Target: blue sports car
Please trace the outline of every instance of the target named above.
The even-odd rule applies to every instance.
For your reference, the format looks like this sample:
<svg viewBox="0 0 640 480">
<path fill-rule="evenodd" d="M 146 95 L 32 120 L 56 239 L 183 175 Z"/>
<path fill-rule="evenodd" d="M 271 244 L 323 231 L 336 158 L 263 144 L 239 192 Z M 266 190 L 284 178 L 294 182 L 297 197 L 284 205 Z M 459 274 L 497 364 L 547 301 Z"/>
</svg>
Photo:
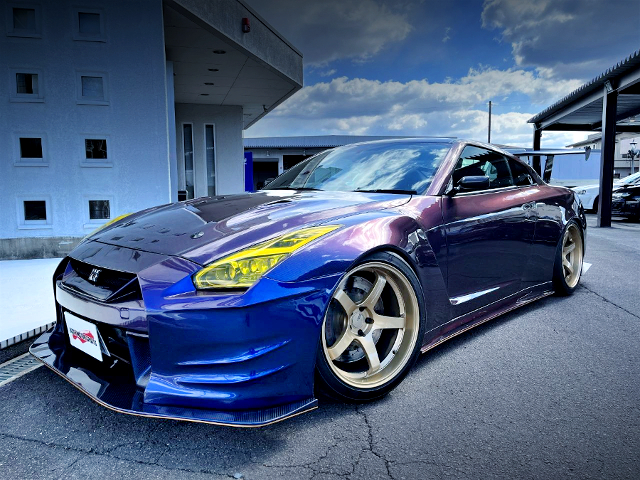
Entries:
<svg viewBox="0 0 640 480">
<path fill-rule="evenodd" d="M 341 401 L 358 402 L 379 398 L 400 383 L 419 355 L 449 338 L 512 309 L 555 292 L 569 294 L 577 287 L 582 269 L 586 223 L 581 204 L 572 190 L 546 185 L 529 165 L 490 145 L 466 141 L 409 139 L 358 144 L 323 152 L 296 165 L 256 193 L 202 198 L 161 206 L 118 218 L 81 242 L 59 265 L 53 277 L 57 324 L 34 343 L 30 353 L 103 406 L 125 413 L 237 426 L 263 426 L 315 408 L 317 391 Z"/>
</svg>

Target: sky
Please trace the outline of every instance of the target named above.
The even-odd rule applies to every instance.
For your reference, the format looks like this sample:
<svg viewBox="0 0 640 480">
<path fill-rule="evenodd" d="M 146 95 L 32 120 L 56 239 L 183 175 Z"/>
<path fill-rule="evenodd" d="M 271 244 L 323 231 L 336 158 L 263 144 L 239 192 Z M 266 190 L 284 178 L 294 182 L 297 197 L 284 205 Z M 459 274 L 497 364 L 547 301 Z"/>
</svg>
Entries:
<svg viewBox="0 0 640 480">
<path fill-rule="evenodd" d="M 532 127 L 526 120 L 640 49 L 640 0 L 246 0 L 260 15 L 303 53 L 304 87 L 245 132 L 245 137 L 344 134 L 365 135 L 451 136 L 487 141 L 488 101 L 492 102 L 492 143 L 532 146 Z M 560 147 L 586 138 L 586 132 L 543 132 L 542 147 Z"/>
</svg>

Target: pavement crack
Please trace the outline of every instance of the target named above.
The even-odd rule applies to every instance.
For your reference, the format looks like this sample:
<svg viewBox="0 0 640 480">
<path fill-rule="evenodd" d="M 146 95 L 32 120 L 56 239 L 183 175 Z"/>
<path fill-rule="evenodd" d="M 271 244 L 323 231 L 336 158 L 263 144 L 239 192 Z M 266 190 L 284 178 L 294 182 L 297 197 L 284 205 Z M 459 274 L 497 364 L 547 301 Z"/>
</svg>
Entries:
<svg viewBox="0 0 640 480">
<path fill-rule="evenodd" d="M 388 477 L 395 480 L 390 469 L 392 463 L 382 455 L 375 451 L 373 441 L 373 428 L 369 420 L 367 413 L 362 409 L 360 405 L 356 405 L 355 409 L 358 414 L 363 417 L 367 429 L 368 441 L 367 439 L 368 450 L 375 456 L 379 458 L 384 462 Z M 360 454 L 358 461 L 354 467 L 355 472 L 355 467 L 360 460 L 361 456 Z"/>
<path fill-rule="evenodd" d="M 218 472 L 207 469 L 202 469 L 198 470 L 182 468 L 173 468 L 158 464 L 154 462 L 150 462 L 117 456 L 104 451 L 98 451 L 92 448 L 86 449 L 62 445 L 37 439 L 28 438 L 6 433 L 0 433 L 0 437 L 3 437 L 15 440 L 19 440 L 45 446 L 49 448 L 59 449 L 84 454 L 88 454 L 106 457 L 126 462 L 149 466 L 153 466 L 171 472 L 196 473 L 209 474 L 232 478 L 236 478 L 228 473 Z M 71 467 L 81 459 L 76 459 L 76 461 L 72 462 L 67 468 Z"/>
<path fill-rule="evenodd" d="M 610 300 L 604 296 L 600 294 L 589 288 L 583 284 L 580 284 L 581 287 L 591 293 L 595 295 L 604 301 L 608 303 L 630 315 L 640 320 L 640 316 L 632 312 Z"/>
</svg>

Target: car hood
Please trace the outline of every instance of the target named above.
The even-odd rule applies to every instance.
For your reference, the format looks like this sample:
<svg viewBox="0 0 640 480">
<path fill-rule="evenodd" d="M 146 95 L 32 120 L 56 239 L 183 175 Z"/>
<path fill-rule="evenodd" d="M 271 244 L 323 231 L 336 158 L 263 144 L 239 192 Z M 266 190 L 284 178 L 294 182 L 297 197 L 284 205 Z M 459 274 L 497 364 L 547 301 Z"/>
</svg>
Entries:
<svg viewBox="0 0 640 480">
<path fill-rule="evenodd" d="M 597 191 L 599 190 L 599 186 L 598 184 L 594 184 L 592 185 L 588 185 L 573 187 L 572 190 L 579 192 L 583 190 L 588 191 L 586 192 Z M 619 181 L 614 181 L 613 184 L 614 187 L 619 187 L 623 185 L 623 183 Z"/>
<path fill-rule="evenodd" d="M 320 191 L 306 192 L 279 190 L 271 190 L 254 193 L 201 198 L 150 209 L 108 227 L 92 236 L 90 240 L 113 245 L 167 255 L 180 256 L 203 265 L 230 253 L 275 236 L 304 226 L 322 223 L 339 223 L 343 217 L 375 210 L 380 210 L 402 205 L 410 200 L 410 195 L 350 192 L 328 192 Z"/>
</svg>

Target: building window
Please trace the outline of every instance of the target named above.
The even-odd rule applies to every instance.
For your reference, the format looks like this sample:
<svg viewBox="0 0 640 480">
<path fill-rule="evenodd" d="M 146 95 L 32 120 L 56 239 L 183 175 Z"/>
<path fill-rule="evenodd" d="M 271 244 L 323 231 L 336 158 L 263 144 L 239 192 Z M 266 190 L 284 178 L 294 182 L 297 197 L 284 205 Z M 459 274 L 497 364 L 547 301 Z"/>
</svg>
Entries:
<svg viewBox="0 0 640 480">
<path fill-rule="evenodd" d="M 10 69 L 11 81 L 11 101 L 24 102 L 40 102 L 44 101 L 43 88 L 43 78 L 41 70 L 21 69 Z"/>
<path fill-rule="evenodd" d="M 88 200 L 89 208 L 89 220 L 107 220 L 111 218 L 110 213 L 110 200 Z"/>
<path fill-rule="evenodd" d="M 48 166 L 47 152 L 46 147 L 46 139 L 44 134 L 26 134 L 14 133 L 14 165 L 19 166 Z"/>
<path fill-rule="evenodd" d="M 110 136 L 103 133 L 87 132 L 78 135 L 77 154 L 80 160 L 81 167 L 112 167 L 113 165 L 111 158 L 113 153 L 110 149 Z"/>
<path fill-rule="evenodd" d="M 86 159 L 107 159 L 107 143 L 106 139 L 85 139 L 85 145 Z"/>
<path fill-rule="evenodd" d="M 206 173 L 208 192 L 208 196 L 216 196 L 215 170 L 215 148 L 214 129 L 214 125 L 205 125 L 205 145 L 206 167 Z"/>
<path fill-rule="evenodd" d="M 24 209 L 24 221 L 42 221 L 46 222 L 47 218 L 46 211 L 46 201 L 40 200 L 33 200 L 29 201 L 23 201 Z"/>
<path fill-rule="evenodd" d="M 8 35 L 13 36 L 32 37 L 41 38 L 41 30 L 40 7 L 35 5 L 13 5 L 9 5 L 7 13 L 7 29 Z"/>
<path fill-rule="evenodd" d="M 77 8 L 73 10 L 74 18 L 74 32 L 73 36 L 74 40 L 89 41 L 98 41 L 102 42 L 106 41 L 105 26 L 105 14 L 103 10 L 97 9 L 81 8 Z"/>
<path fill-rule="evenodd" d="M 193 140 L 193 128 L 191 124 L 183 124 L 184 168 L 185 187 L 186 195 L 186 199 L 194 199 L 194 163 Z"/>
<path fill-rule="evenodd" d="M 27 137 L 22 137 L 19 139 L 20 145 L 20 155 L 21 159 L 43 159 L 42 140 L 41 138 Z"/>
<path fill-rule="evenodd" d="M 36 95 L 39 93 L 38 88 L 38 74 L 21 73 L 17 73 L 16 76 L 17 92 L 15 93 L 21 94 L 25 94 Z"/>
<path fill-rule="evenodd" d="M 50 196 L 35 195 L 33 196 L 18 196 L 16 200 L 18 227 L 20 229 L 33 229 L 52 228 L 50 205 Z"/>
<path fill-rule="evenodd" d="M 81 76 L 81 84 L 82 92 L 81 94 L 83 98 L 97 100 L 104 100 L 104 91 L 103 78 L 95 76 Z"/>
<path fill-rule="evenodd" d="M 105 73 L 87 72 L 77 72 L 77 103 L 80 104 L 105 105 L 109 105 L 107 76 Z"/>
</svg>

